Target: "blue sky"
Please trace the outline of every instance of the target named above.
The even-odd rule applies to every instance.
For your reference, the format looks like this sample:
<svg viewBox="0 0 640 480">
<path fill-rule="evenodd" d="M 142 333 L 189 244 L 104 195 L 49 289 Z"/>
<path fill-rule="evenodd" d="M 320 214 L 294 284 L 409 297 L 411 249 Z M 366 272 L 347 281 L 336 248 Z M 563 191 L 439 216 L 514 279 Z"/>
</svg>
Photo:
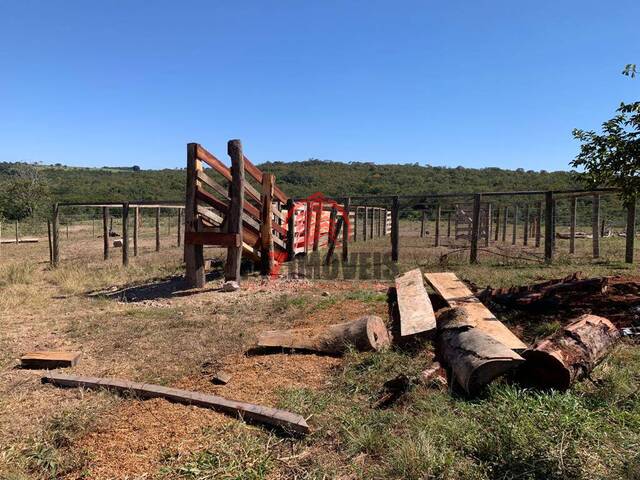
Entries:
<svg viewBox="0 0 640 480">
<path fill-rule="evenodd" d="M 187 141 L 199 142 L 226 162 L 226 140 L 242 138 L 246 155 L 255 162 L 304 160 L 311 157 L 331 160 L 559 170 L 567 168 L 578 147 L 571 135 L 572 127 L 595 128 L 612 115 L 621 100 L 637 99 L 640 83 L 619 75 L 625 63 L 640 63 L 638 32 L 640 1 L 590 0 L 538 1 L 242 1 L 54 1 L 7 0 L 0 2 L 0 161 L 37 161 L 82 166 L 139 165 L 145 168 L 184 167 Z"/>
</svg>

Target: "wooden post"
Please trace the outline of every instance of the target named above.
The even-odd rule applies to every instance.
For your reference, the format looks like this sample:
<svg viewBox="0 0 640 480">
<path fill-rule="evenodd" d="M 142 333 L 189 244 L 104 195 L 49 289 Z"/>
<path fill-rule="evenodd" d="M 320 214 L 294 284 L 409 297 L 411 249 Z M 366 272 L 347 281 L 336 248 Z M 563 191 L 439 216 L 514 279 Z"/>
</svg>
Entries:
<svg viewBox="0 0 640 480">
<path fill-rule="evenodd" d="M 95 238 L 95 219 L 92 218 L 92 237 Z"/>
<path fill-rule="evenodd" d="M 270 276 L 273 271 L 274 263 L 274 252 L 273 239 L 272 220 L 273 216 L 272 211 L 272 207 L 275 179 L 274 175 L 264 173 L 262 179 L 262 188 L 261 201 L 262 205 L 261 220 L 261 275 L 266 276 Z"/>
<path fill-rule="evenodd" d="M 516 245 L 517 235 L 517 230 L 518 216 L 519 210 L 518 205 L 515 205 L 514 208 L 513 226 L 512 233 L 512 245 Z"/>
<path fill-rule="evenodd" d="M 197 157 L 197 149 L 198 145 L 190 142 L 187 146 L 187 169 L 185 205 L 185 238 L 188 233 L 197 231 L 198 226 L 197 213 L 196 190 L 199 184 L 197 177 L 198 170 L 202 170 L 201 162 Z M 186 281 L 189 286 L 199 288 L 205 285 L 205 277 L 203 245 L 189 244 L 184 242 L 184 258 L 186 266 Z"/>
<path fill-rule="evenodd" d="M 369 210 L 371 211 L 371 216 L 369 226 L 370 230 L 369 235 L 369 237 L 372 241 L 375 237 L 374 236 L 375 215 L 375 207 L 373 207 Z"/>
<path fill-rule="evenodd" d="M 523 245 L 526 246 L 528 245 L 529 231 L 529 217 L 530 219 L 529 210 L 529 204 L 527 203 L 524 208 L 524 219 L 523 240 Z"/>
<path fill-rule="evenodd" d="M 182 236 L 181 228 L 182 226 L 182 208 L 178 208 L 177 211 L 177 246 L 179 247 L 181 246 Z"/>
<path fill-rule="evenodd" d="M 59 265 L 59 230 L 58 232 L 59 224 L 59 206 L 56 202 L 53 207 L 52 230 L 52 247 L 53 259 L 52 263 L 55 268 Z"/>
<path fill-rule="evenodd" d="M 155 248 L 156 252 L 160 252 L 160 207 L 157 207 L 155 213 Z"/>
<path fill-rule="evenodd" d="M 486 235 L 485 236 L 485 247 L 488 247 L 490 242 L 491 235 L 492 215 L 492 205 L 491 203 L 487 203 L 485 214 Z"/>
<path fill-rule="evenodd" d="M 228 247 L 227 254 L 227 260 L 225 268 L 225 280 L 239 282 L 240 276 L 243 234 L 242 221 L 242 216 L 244 201 L 245 182 L 244 171 L 244 158 L 241 140 L 230 140 L 228 143 L 228 154 L 231 158 L 231 172 L 232 178 L 230 188 L 230 199 L 229 208 L 227 216 L 227 233 L 238 234 L 240 237 L 239 247 Z"/>
<path fill-rule="evenodd" d="M 335 249 L 335 245 L 337 241 L 337 238 L 342 228 L 344 221 L 344 217 L 340 217 L 337 222 L 337 223 L 333 230 L 336 232 L 329 236 L 328 241 L 328 251 L 325 260 L 324 265 L 330 265 L 333 254 Z"/>
<path fill-rule="evenodd" d="M 382 208 L 378 207 L 377 209 L 378 213 L 377 232 L 377 236 L 380 237 L 382 236 L 382 215 L 383 211 Z"/>
<path fill-rule="evenodd" d="M 592 203 L 592 226 L 593 248 L 593 258 L 600 258 L 600 234 L 599 230 L 600 206 L 600 195 L 594 193 Z"/>
<path fill-rule="evenodd" d="M 19 244 L 19 222 L 17 219 L 15 222 L 15 243 L 18 244 Z M 68 225 L 67 227 L 67 239 L 68 237 Z"/>
<path fill-rule="evenodd" d="M 310 240 L 312 236 L 311 229 L 311 222 L 313 213 L 312 210 L 312 203 L 307 200 L 305 210 L 305 219 L 304 242 L 304 250 L 306 255 L 308 253 L 309 249 Z"/>
<path fill-rule="evenodd" d="M 138 252 L 139 230 L 139 206 L 135 206 L 134 209 L 133 233 L 133 256 L 136 257 L 138 256 Z"/>
<path fill-rule="evenodd" d="M 384 207 L 383 212 L 383 236 L 388 236 L 387 225 L 388 209 Z"/>
<path fill-rule="evenodd" d="M 506 205 L 504 208 L 504 213 L 502 221 L 502 243 L 506 242 L 507 227 L 508 219 L 509 209 Z"/>
<path fill-rule="evenodd" d="M 541 225 L 543 205 L 541 201 L 538 201 L 537 208 L 535 226 L 535 247 L 540 247 L 541 243 Z"/>
<path fill-rule="evenodd" d="M 425 236 L 426 232 L 425 223 L 426 225 L 426 207 L 423 211 L 422 209 L 421 224 L 420 236 L 421 238 Z"/>
<path fill-rule="evenodd" d="M 470 242 L 470 263 L 474 264 L 478 263 L 478 242 L 480 234 L 480 218 L 481 198 L 481 194 L 474 194 L 473 210 L 472 215 L 471 237 Z"/>
<path fill-rule="evenodd" d="M 53 257 L 52 238 L 51 223 L 50 219 L 47 219 L 48 242 L 49 254 L 49 260 L 51 265 L 53 266 Z"/>
<path fill-rule="evenodd" d="M 449 210 L 447 213 L 447 238 L 450 238 L 451 236 L 451 227 L 452 221 L 451 223 L 452 212 Z"/>
<path fill-rule="evenodd" d="M 354 215 L 353 236 L 353 240 L 354 244 L 357 240 L 358 230 L 358 219 L 360 208 L 361 207 L 356 206 L 355 208 Z"/>
<path fill-rule="evenodd" d="M 313 250 L 314 252 L 318 251 L 320 238 L 322 217 L 323 209 L 323 202 L 318 202 L 316 207 L 314 228 L 313 241 Z"/>
<path fill-rule="evenodd" d="M 69 237 L 69 224 L 67 221 L 65 226 L 66 228 L 66 238 L 68 241 Z M 18 222 L 16 222 L 16 243 L 18 243 Z"/>
<path fill-rule="evenodd" d="M 577 197 L 572 195 L 570 206 L 570 227 L 569 250 L 570 255 L 575 253 L 575 239 L 577 219 Z"/>
<path fill-rule="evenodd" d="M 367 242 L 367 233 L 368 235 L 367 229 L 368 215 L 369 207 L 364 207 L 363 226 L 363 241 Z"/>
<path fill-rule="evenodd" d="M 350 220 L 350 207 L 351 199 L 347 197 L 344 202 L 343 209 L 343 226 L 342 230 L 343 232 L 342 255 L 342 262 L 348 262 L 349 252 L 348 252 L 350 237 L 349 239 L 351 229 Z"/>
<path fill-rule="evenodd" d="M 399 257 L 399 196 L 394 196 L 392 200 L 391 221 L 391 235 L 392 257 L 392 262 L 397 262 Z"/>
<path fill-rule="evenodd" d="M 109 257 L 110 244 L 109 241 L 109 226 L 110 214 L 109 207 L 103 207 L 103 257 L 106 261 Z"/>
<path fill-rule="evenodd" d="M 288 261 L 292 261 L 295 256 L 295 205 L 293 199 L 290 198 L 287 202 L 287 237 L 286 241 L 287 255 Z"/>
<path fill-rule="evenodd" d="M 495 222 L 494 241 L 498 243 L 500 230 L 500 225 L 501 207 L 497 206 L 495 213 Z"/>
<path fill-rule="evenodd" d="M 437 247 L 440 245 L 440 233 L 441 211 L 441 205 L 437 204 L 436 208 L 435 223 L 435 233 L 434 246 Z"/>
<path fill-rule="evenodd" d="M 634 255 L 635 226 L 636 218 L 636 198 L 627 203 L 627 215 L 626 236 L 626 240 L 625 263 L 633 263 Z"/>
<path fill-rule="evenodd" d="M 124 267 L 128 266 L 129 262 L 129 241 L 128 226 L 129 206 L 129 202 L 124 202 L 122 208 L 122 262 Z"/>
<path fill-rule="evenodd" d="M 335 236 L 335 230 L 336 222 L 337 210 L 335 206 L 336 205 L 332 205 L 330 212 L 329 220 L 328 233 L 328 241 L 330 238 Z"/>
<path fill-rule="evenodd" d="M 552 263 L 554 251 L 553 239 L 554 221 L 554 200 L 552 191 L 547 191 L 545 195 L 545 262 L 548 264 Z"/>
</svg>

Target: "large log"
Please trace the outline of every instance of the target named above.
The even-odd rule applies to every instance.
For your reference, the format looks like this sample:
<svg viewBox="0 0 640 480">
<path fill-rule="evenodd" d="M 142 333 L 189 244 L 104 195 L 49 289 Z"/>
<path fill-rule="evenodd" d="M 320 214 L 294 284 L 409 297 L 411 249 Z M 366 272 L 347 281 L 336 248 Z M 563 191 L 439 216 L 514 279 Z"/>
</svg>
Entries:
<svg viewBox="0 0 640 480">
<path fill-rule="evenodd" d="M 600 363 L 620 336 L 620 332 L 610 321 L 605 318 L 589 314 L 585 314 L 554 334 L 544 339 L 522 354 L 526 361 L 518 370 L 517 380 L 523 385 L 545 390 L 552 389 L 564 391 L 575 381 L 589 376 L 594 367 Z"/>
<path fill-rule="evenodd" d="M 447 368 L 450 376 L 463 391 L 472 396 L 476 394 L 492 381 L 523 362 L 522 357 L 487 333 L 478 328 L 475 320 L 462 308 L 446 309 L 438 315 L 438 336 L 437 347 L 438 357 Z"/>
<path fill-rule="evenodd" d="M 268 331 L 261 334 L 257 342 L 257 347 L 276 347 L 315 351 L 334 354 L 342 354 L 351 346 L 360 351 L 377 351 L 390 345 L 391 341 L 385 325 L 382 319 L 376 316 L 365 316 L 357 320 L 329 326 L 320 331 L 308 329 L 280 330 Z"/>
</svg>

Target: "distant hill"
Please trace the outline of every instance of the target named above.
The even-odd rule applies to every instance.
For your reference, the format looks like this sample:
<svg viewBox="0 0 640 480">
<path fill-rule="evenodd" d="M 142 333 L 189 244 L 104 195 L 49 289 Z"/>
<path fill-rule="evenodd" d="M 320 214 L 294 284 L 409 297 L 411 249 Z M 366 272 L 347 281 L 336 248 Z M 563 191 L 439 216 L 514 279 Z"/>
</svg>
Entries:
<svg viewBox="0 0 640 480">
<path fill-rule="evenodd" d="M 459 167 L 453 168 L 425 166 L 414 164 L 394 164 L 378 165 L 371 163 L 344 163 L 312 159 L 298 162 L 271 162 L 258 165 L 263 170 L 275 174 L 278 186 L 290 196 L 301 197 L 320 191 L 329 196 L 342 196 L 346 194 L 406 194 L 543 189 L 567 189 L 579 186 L 571 172 L 561 171 L 557 172 L 514 170 L 495 168 L 476 169 Z M 54 200 L 62 201 L 181 200 L 184 196 L 185 169 L 138 170 L 133 167 L 74 168 L 70 167 L 38 165 L 38 170 L 48 181 Z M 0 163 L 0 182 L 7 167 L 7 163 Z"/>
</svg>

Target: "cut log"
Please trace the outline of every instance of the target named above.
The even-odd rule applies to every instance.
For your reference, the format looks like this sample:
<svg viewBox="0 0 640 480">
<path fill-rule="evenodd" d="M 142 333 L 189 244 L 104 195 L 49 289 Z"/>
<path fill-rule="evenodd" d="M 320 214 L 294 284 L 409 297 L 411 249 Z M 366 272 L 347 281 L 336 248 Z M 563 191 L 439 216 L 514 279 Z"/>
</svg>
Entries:
<svg viewBox="0 0 640 480">
<path fill-rule="evenodd" d="M 588 376 L 595 366 L 600 363 L 620 336 L 620 332 L 610 321 L 603 317 L 587 314 L 580 317 L 556 333 L 544 339 L 522 354 L 526 361 L 518 370 L 517 380 L 523 385 L 544 390 L 553 389 L 561 391 L 567 390 L 573 382 Z"/>
<path fill-rule="evenodd" d="M 376 316 L 365 316 L 357 320 L 329 326 L 320 331 L 313 329 L 277 330 L 264 332 L 258 339 L 257 347 L 275 347 L 315 351 L 334 354 L 342 354 L 351 346 L 360 351 L 377 351 L 390 345 L 391 341 L 385 325 L 382 319 Z"/>
<path fill-rule="evenodd" d="M 113 241 L 113 247 L 122 247 L 123 245 L 123 240 L 121 239 L 117 239 Z"/>
<path fill-rule="evenodd" d="M 438 340 L 437 345 L 438 357 L 447 367 L 451 377 L 460 388 L 469 395 L 475 395 L 496 378 L 524 362 L 523 358 L 511 349 L 477 327 L 477 321 L 473 318 L 463 308 L 447 309 L 438 316 Z"/>
<path fill-rule="evenodd" d="M 436 330 L 436 321 L 434 311 L 424 286 L 420 269 L 415 269 L 399 276 L 395 280 L 397 301 L 399 313 L 400 329 L 400 335 L 405 336 L 414 335 L 419 333 L 434 334 Z"/>
<path fill-rule="evenodd" d="M 116 392 L 129 393 L 145 399 L 152 398 L 163 398 L 172 402 L 209 408 L 256 422 L 281 428 L 285 431 L 300 434 L 307 434 L 310 430 L 305 420 L 302 416 L 283 410 L 227 399 L 219 396 L 143 383 L 114 379 L 65 375 L 53 373 L 42 377 L 42 383 L 49 383 L 62 387 L 79 387 L 91 389 L 105 389 Z"/>
<path fill-rule="evenodd" d="M 490 336 L 500 343 L 515 351 L 523 351 L 527 346 L 491 313 L 472 293 L 466 285 L 452 272 L 443 272 L 441 273 L 426 273 L 425 277 L 428 282 L 434 289 L 447 303 L 451 307 L 459 307 L 466 311 L 469 319 L 477 329 Z"/>
<path fill-rule="evenodd" d="M 20 358 L 22 368 L 43 369 L 54 369 L 59 368 L 72 367 L 76 365 L 81 355 L 81 352 L 48 351 L 37 351 L 27 353 Z"/>
</svg>

